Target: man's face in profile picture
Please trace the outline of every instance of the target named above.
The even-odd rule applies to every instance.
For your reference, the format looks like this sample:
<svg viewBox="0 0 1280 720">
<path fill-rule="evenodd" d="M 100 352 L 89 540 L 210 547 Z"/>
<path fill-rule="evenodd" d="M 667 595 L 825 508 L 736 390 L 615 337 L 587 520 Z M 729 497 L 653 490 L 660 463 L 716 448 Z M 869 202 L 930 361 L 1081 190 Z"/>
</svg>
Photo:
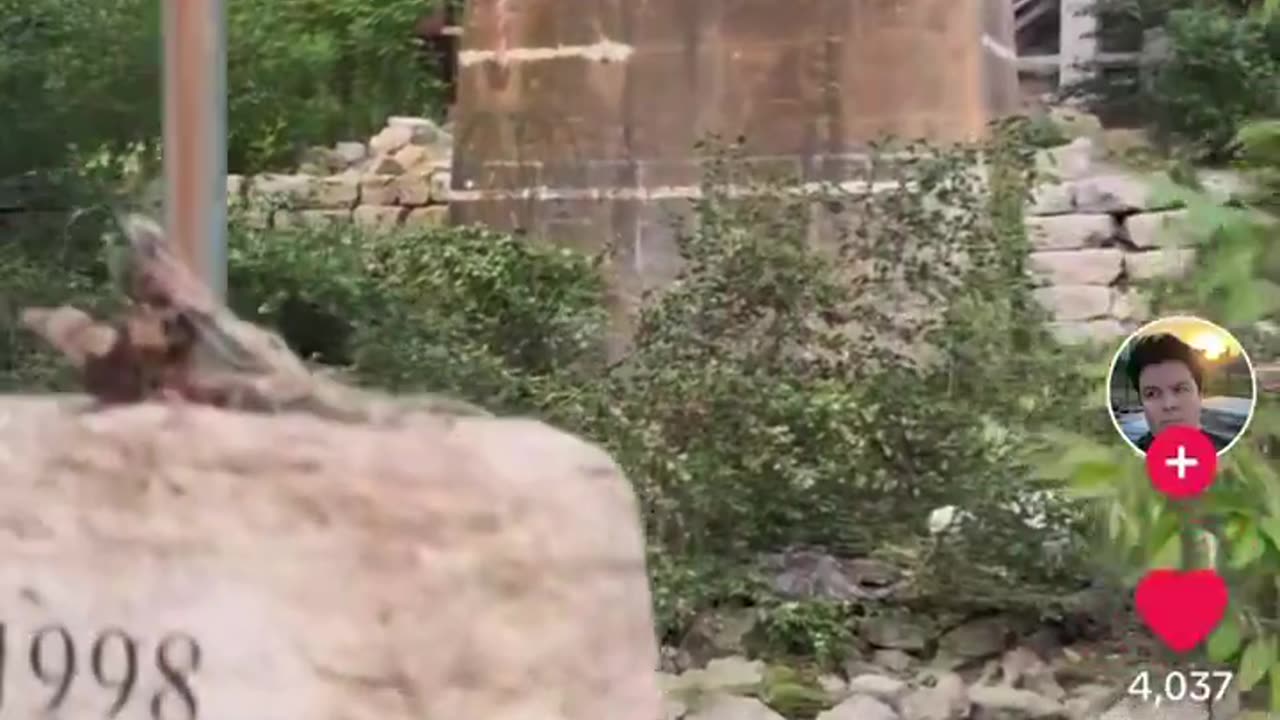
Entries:
<svg viewBox="0 0 1280 720">
<path fill-rule="evenodd" d="M 1161 334 L 1137 339 L 1129 359 L 1128 372 L 1130 380 L 1139 394 L 1150 433 L 1155 436 L 1170 426 L 1188 426 L 1197 428 L 1201 426 L 1201 396 L 1202 374 L 1196 353 L 1191 347 L 1173 335 Z"/>
<path fill-rule="evenodd" d="M 1201 397 L 1196 380 L 1188 366 L 1178 361 L 1167 361 L 1146 366 L 1139 376 L 1139 390 L 1146 420 L 1153 434 L 1158 434 L 1169 426 L 1201 427 Z"/>
</svg>

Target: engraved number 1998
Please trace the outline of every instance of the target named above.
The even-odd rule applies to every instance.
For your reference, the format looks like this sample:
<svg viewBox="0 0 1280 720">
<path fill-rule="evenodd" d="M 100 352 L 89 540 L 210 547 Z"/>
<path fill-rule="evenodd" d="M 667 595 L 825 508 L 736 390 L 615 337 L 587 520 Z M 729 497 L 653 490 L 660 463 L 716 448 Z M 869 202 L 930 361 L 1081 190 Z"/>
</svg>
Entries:
<svg viewBox="0 0 1280 720">
<path fill-rule="evenodd" d="M 199 669 L 201 650 L 195 639 L 183 634 L 169 634 L 162 638 L 154 651 L 154 664 L 163 684 L 148 701 L 152 720 L 198 720 L 198 703 L 189 679 Z M 102 711 L 105 718 L 115 718 L 131 700 L 139 674 L 139 642 L 120 628 L 109 628 L 97 634 L 89 650 L 89 670 L 98 686 L 115 693 Z M 32 677 L 49 689 L 48 711 L 56 710 L 64 703 L 78 672 L 76 645 L 70 632 L 62 625 L 47 625 L 36 630 L 31 634 L 27 655 L 27 663 Z M 0 715 L 5 707 L 6 689 L 10 680 L 9 627 L 0 622 Z"/>
</svg>

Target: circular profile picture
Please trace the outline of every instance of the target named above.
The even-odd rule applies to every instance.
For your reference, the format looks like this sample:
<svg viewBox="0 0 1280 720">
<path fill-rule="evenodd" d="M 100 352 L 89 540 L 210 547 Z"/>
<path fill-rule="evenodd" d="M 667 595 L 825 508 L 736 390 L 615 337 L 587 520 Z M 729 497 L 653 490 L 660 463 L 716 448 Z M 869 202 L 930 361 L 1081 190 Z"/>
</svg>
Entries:
<svg viewBox="0 0 1280 720">
<path fill-rule="evenodd" d="M 1142 327 L 1124 341 L 1113 359 L 1108 380 L 1109 411 L 1117 431 L 1139 453 L 1145 454 L 1156 436 L 1166 428 L 1179 426 L 1196 427 L 1211 440 L 1221 457 L 1246 430 L 1252 418 L 1256 402 L 1256 379 L 1251 361 L 1236 338 L 1218 325 L 1196 317 L 1176 316 L 1159 319 Z"/>
</svg>

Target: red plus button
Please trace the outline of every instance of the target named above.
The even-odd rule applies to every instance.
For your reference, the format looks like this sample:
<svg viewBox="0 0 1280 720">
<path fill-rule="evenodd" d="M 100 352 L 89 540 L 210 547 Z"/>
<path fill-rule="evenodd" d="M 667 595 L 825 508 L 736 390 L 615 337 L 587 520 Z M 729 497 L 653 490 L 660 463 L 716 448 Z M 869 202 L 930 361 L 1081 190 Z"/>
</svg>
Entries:
<svg viewBox="0 0 1280 720">
<path fill-rule="evenodd" d="M 1172 499 L 1186 499 L 1198 496 L 1213 483 L 1217 467 L 1217 451 L 1210 439 L 1198 429 L 1189 427 L 1170 427 L 1155 437 L 1147 452 L 1146 459 L 1147 471 L 1154 487 Z"/>
</svg>

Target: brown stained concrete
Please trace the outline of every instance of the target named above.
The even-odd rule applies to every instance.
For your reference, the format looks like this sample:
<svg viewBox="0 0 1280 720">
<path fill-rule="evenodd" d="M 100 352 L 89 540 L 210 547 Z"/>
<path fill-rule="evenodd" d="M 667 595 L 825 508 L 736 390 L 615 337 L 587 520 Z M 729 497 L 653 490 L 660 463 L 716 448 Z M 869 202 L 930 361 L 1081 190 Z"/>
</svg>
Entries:
<svg viewBox="0 0 1280 720">
<path fill-rule="evenodd" d="M 846 180 L 868 142 L 889 135 L 947 141 L 973 139 L 983 134 L 990 120 L 1017 108 L 1016 74 L 1012 58 L 1012 15 L 1008 0 L 471 0 L 466 11 L 459 67 L 452 221 L 486 224 L 584 248 L 613 247 L 619 326 L 623 331 L 641 291 L 667 281 L 675 269 L 671 207 L 701 176 L 695 144 L 710 135 L 742 140 L 755 168 L 810 179 Z"/>
</svg>

